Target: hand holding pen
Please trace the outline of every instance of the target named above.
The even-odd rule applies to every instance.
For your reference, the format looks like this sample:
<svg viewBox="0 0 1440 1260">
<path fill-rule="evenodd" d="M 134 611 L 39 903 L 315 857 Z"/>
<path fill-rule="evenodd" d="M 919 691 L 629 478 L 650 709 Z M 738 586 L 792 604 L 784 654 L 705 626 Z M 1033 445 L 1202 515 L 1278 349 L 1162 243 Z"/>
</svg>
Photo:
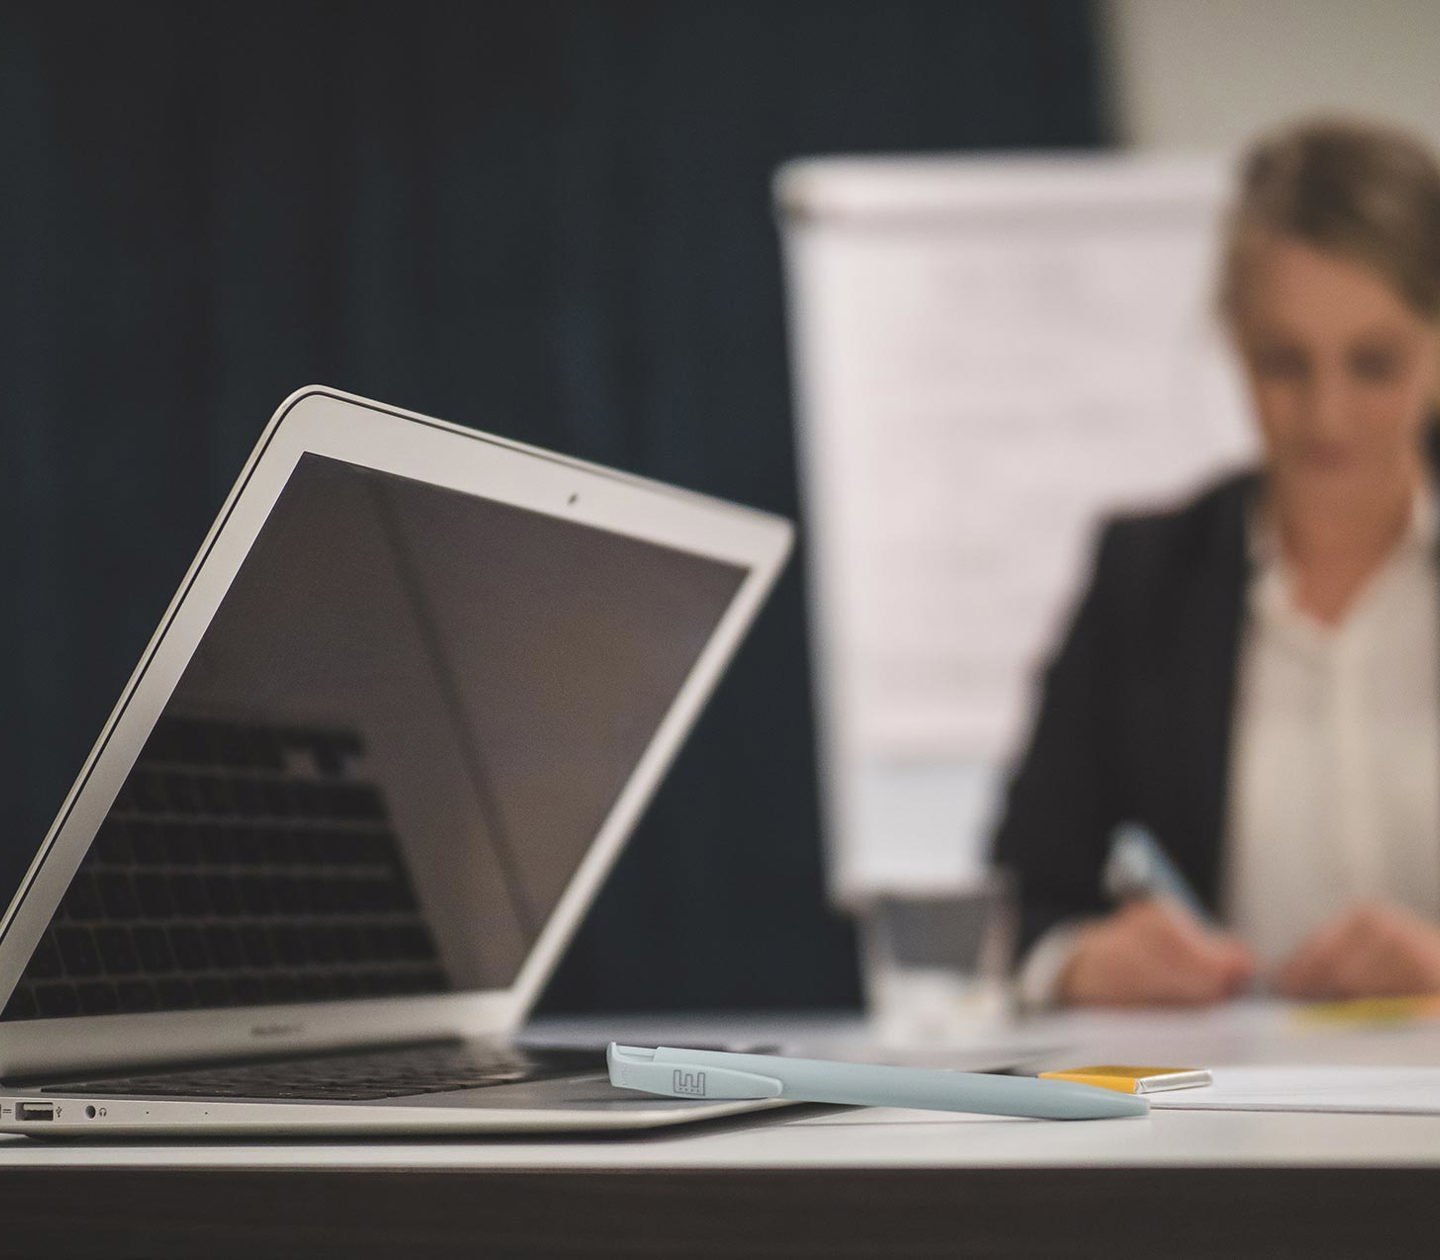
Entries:
<svg viewBox="0 0 1440 1260">
<path fill-rule="evenodd" d="M 1254 957 L 1243 943 L 1221 930 L 1146 830 L 1130 825 L 1118 830 L 1106 872 L 1107 891 L 1123 903 L 1118 911 L 1079 927 L 1059 983 L 1059 996 L 1068 1003 L 1112 1005 L 1204 1005 L 1237 996 L 1251 984 L 1255 968 Z"/>
</svg>

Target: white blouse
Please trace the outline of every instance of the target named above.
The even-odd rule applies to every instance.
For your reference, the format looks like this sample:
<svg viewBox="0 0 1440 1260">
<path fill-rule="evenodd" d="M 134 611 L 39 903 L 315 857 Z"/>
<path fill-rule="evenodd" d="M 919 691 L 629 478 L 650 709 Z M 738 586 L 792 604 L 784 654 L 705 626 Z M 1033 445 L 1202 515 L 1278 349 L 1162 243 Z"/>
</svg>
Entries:
<svg viewBox="0 0 1440 1260">
<path fill-rule="evenodd" d="M 1224 905 L 1226 923 L 1255 950 L 1262 966 L 1277 964 L 1320 924 L 1363 897 L 1391 901 L 1433 918 L 1440 917 L 1440 591 L 1437 587 L 1435 504 L 1429 492 L 1417 496 L 1410 529 L 1337 626 L 1325 626 L 1294 605 L 1290 575 L 1274 541 L 1263 528 L 1251 528 L 1255 568 L 1240 655 L 1225 854 Z"/>
</svg>

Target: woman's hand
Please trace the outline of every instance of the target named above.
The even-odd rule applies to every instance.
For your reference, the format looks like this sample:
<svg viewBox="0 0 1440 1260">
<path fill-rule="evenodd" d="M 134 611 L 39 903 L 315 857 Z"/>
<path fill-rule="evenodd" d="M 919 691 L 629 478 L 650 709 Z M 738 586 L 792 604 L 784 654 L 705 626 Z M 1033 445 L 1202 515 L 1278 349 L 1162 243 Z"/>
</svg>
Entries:
<svg viewBox="0 0 1440 1260">
<path fill-rule="evenodd" d="M 1135 902 L 1082 928 L 1059 984 L 1060 1001 L 1071 1004 L 1128 1005 L 1200 1005 L 1227 999 L 1244 989 L 1253 975 L 1255 961 L 1240 941 L 1207 928 L 1181 910 L 1157 899 Z"/>
<path fill-rule="evenodd" d="M 1254 960 L 1237 939 L 1214 932 L 1163 900 L 1137 901 L 1083 928 L 1060 979 L 1060 1001 L 1073 1005 L 1103 1005 L 1107 1007 L 1138 1007 L 1142 1005 L 1201 1005 L 1230 998 L 1245 988 L 1254 972 Z"/>
<path fill-rule="evenodd" d="M 1405 909 L 1382 903 L 1367 903 L 1355 907 L 1327 923 L 1306 940 L 1281 967 L 1274 980 L 1276 991 L 1287 996 L 1306 998 L 1334 998 L 1405 995 L 1440 992 L 1440 927 Z"/>
</svg>

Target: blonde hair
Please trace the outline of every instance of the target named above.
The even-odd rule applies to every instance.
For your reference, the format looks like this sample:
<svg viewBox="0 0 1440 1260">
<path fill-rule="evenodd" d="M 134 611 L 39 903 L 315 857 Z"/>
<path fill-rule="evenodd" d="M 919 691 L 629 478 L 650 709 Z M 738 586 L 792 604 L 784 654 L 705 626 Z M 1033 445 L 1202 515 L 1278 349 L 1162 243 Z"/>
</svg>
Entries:
<svg viewBox="0 0 1440 1260">
<path fill-rule="evenodd" d="M 1257 141 L 1242 159 L 1238 193 L 1225 227 L 1218 298 L 1222 314 L 1232 322 L 1237 317 L 1254 244 L 1265 237 L 1284 236 L 1367 266 L 1416 312 L 1428 320 L 1440 320 L 1440 166 L 1425 142 L 1400 129 L 1359 120 L 1316 119 L 1293 125 Z"/>
</svg>

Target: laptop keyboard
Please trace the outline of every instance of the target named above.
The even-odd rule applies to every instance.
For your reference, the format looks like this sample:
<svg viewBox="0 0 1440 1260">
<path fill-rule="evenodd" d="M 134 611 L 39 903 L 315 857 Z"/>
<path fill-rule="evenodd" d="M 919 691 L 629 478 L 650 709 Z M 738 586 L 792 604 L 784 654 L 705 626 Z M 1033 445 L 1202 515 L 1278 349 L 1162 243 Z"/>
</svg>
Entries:
<svg viewBox="0 0 1440 1260">
<path fill-rule="evenodd" d="M 598 1052 L 571 1050 L 526 1050 L 473 1043 L 446 1042 L 413 1047 L 207 1067 L 177 1072 L 149 1073 L 44 1087 L 40 1092 L 116 1096 L 128 1095 L 270 1100 L 364 1101 L 565 1077 L 603 1071 L 603 1058 Z"/>
<path fill-rule="evenodd" d="M 354 769 L 365 751 L 358 735 L 344 730 L 251 725 L 205 718 L 162 717 L 123 787 L 0 1018 L 6 1020 L 224 1007 L 446 991 L 451 987 L 415 897 L 380 789 Z"/>
</svg>

